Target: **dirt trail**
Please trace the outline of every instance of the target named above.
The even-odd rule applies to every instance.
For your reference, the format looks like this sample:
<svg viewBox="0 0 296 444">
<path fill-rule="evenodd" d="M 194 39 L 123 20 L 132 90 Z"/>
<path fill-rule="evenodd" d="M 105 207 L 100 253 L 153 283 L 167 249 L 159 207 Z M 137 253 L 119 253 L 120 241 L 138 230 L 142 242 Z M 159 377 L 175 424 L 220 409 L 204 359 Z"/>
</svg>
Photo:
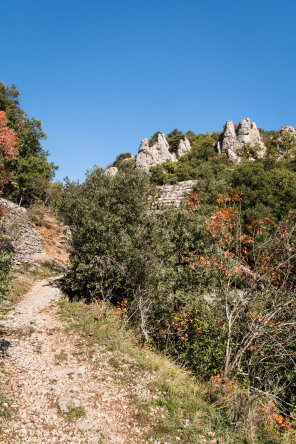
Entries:
<svg viewBox="0 0 296 444">
<path fill-rule="evenodd" d="M 121 373 L 107 362 L 111 356 L 98 346 L 89 354 L 78 347 L 79 337 L 72 333 L 65 332 L 65 327 L 56 314 L 55 302 L 62 297 L 57 277 L 37 282 L 18 305 L 0 323 L 0 330 L 10 345 L 8 349 L 8 357 L 0 358 L 0 387 L 5 387 L 10 403 L 11 417 L 7 420 L 0 416 L 0 443 L 68 443 L 138 443 L 145 442 L 144 437 L 148 430 L 140 424 L 136 408 L 129 399 L 128 387 L 120 384 L 115 375 Z M 144 384 L 137 389 L 145 391 Z"/>
</svg>

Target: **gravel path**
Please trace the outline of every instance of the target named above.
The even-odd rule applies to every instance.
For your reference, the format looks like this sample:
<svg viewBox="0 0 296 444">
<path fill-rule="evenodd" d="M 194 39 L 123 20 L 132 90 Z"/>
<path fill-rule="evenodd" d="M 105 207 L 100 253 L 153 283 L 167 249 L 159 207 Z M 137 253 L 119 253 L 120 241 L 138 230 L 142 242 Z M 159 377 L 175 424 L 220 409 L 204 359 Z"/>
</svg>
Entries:
<svg viewBox="0 0 296 444">
<path fill-rule="evenodd" d="M 61 292 L 58 287 L 58 278 L 53 278 L 37 282 L 18 305 L 0 323 L 6 341 L 10 343 L 7 356 L 0 358 L 0 387 L 4 387 L 9 401 L 10 419 L 0 416 L 0 443 L 69 443 L 140 443 L 145 442 L 144 437 L 148 430 L 147 425 L 141 424 L 136 406 L 130 400 L 129 386 L 120 382 L 120 370 L 110 364 L 110 353 L 98 346 L 90 351 L 78 347 L 80 337 L 72 333 L 65 332 L 65 327 L 56 314 L 55 302 L 61 298 Z M 149 396 L 145 381 L 133 382 L 133 389 L 145 396 Z"/>
</svg>

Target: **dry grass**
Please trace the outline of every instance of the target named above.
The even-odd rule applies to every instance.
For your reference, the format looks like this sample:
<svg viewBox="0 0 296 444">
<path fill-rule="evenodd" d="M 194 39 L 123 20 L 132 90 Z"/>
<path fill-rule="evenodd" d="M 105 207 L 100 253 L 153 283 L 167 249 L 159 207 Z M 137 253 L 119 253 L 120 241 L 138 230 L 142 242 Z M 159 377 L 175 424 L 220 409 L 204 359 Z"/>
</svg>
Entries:
<svg viewBox="0 0 296 444">
<path fill-rule="evenodd" d="M 66 237 L 64 231 L 64 227 L 57 219 L 54 214 L 50 209 L 45 207 L 41 205 L 31 207 L 28 211 L 29 215 L 33 223 L 35 229 L 42 235 L 44 248 L 44 252 L 57 261 L 65 266 L 67 266 L 69 259 L 69 253 L 67 250 L 65 242 L 66 242 Z"/>
<path fill-rule="evenodd" d="M 118 380 L 124 387 L 130 389 L 129 397 L 137 410 L 138 420 L 146 424 L 150 422 L 150 432 L 146 438 L 170 442 L 195 443 L 208 443 L 215 442 L 220 444 L 233 443 L 258 443 L 262 444 L 291 443 L 296 442 L 288 429 L 285 434 L 269 424 L 264 415 L 263 405 L 261 400 L 253 404 L 249 410 L 244 413 L 244 408 L 248 405 L 247 400 L 241 411 L 242 415 L 239 419 L 235 418 L 235 403 L 241 400 L 247 399 L 247 393 L 243 388 L 233 385 L 232 390 L 225 390 L 217 388 L 210 383 L 200 383 L 191 373 L 177 365 L 171 360 L 151 350 L 139 345 L 132 331 L 122 328 L 122 317 L 111 306 L 101 310 L 95 305 L 87 305 L 82 302 L 69 302 L 65 299 L 60 305 L 60 313 L 62 318 L 68 322 L 68 330 L 73 330 L 81 334 L 79 354 L 83 355 L 83 350 L 88 350 L 93 343 L 97 343 L 108 352 L 113 352 L 108 363 L 115 368 L 125 372 Z M 141 398 L 140 394 L 133 389 L 137 378 L 145 379 L 145 375 L 149 375 L 147 379 L 147 387 L 152 395 L 147 399 Z M 157 419 L 152 423 L 149 414 L 152 410 L 157 412 Z"/>
</svg>

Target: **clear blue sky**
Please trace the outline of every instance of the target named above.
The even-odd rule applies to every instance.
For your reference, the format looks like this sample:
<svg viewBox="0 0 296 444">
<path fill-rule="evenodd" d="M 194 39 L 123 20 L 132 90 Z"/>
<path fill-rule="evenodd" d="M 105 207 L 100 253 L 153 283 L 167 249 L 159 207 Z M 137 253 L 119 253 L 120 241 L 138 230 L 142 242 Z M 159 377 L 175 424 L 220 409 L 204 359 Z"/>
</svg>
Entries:
<svg viewBox="0 0 296 444">
<path fill-rule="evenodd" d="M 248 116 L 264 129 L 278 129 L 285 124 L 296 126 L 296 30 L 295 26 L 296 0 L 251 0 L 247 2 L 212 0 L 205 1 L 195 0 L 115 0 L 111 1 L 89 0 L 9 0 L 1 3 L 1 81 L 8 85 L 15 83 L 21 93 L 21 105 L 28 115 L 42 120 L 48 139 L 43 147 L 51 152 L 51 158 L 59 167 L 56 177 L 84 180 L 85 170 L 96 164 L 103 167 L 112 162 L 119 153 L 129 151 L 136 155 L 141 138 L 152 136 L 157 130 L 167 133 L 176 127 L 184 132 L 190 129 L 198 133 L 222 129 L 226 120 L 237 122 Z"/>
</svg>

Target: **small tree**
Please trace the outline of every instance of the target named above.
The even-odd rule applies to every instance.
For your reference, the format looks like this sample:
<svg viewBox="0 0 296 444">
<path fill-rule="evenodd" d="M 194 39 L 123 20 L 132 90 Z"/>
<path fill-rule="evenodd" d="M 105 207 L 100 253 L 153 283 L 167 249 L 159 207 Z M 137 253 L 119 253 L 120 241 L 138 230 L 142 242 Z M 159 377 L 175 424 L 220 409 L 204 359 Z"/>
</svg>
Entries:
<svg viewBox="0 0 296 444">
<path fill-rule="evenodd" d="M 171 151 L 176 153 L 177 151 L 181 140 L 185 138 L 185 137 L 182 132 L 177 129 L 174 129 L 172 132 L 167 135 L 167 140 L 169 144 L 170 148 Z"/>
</svg>

